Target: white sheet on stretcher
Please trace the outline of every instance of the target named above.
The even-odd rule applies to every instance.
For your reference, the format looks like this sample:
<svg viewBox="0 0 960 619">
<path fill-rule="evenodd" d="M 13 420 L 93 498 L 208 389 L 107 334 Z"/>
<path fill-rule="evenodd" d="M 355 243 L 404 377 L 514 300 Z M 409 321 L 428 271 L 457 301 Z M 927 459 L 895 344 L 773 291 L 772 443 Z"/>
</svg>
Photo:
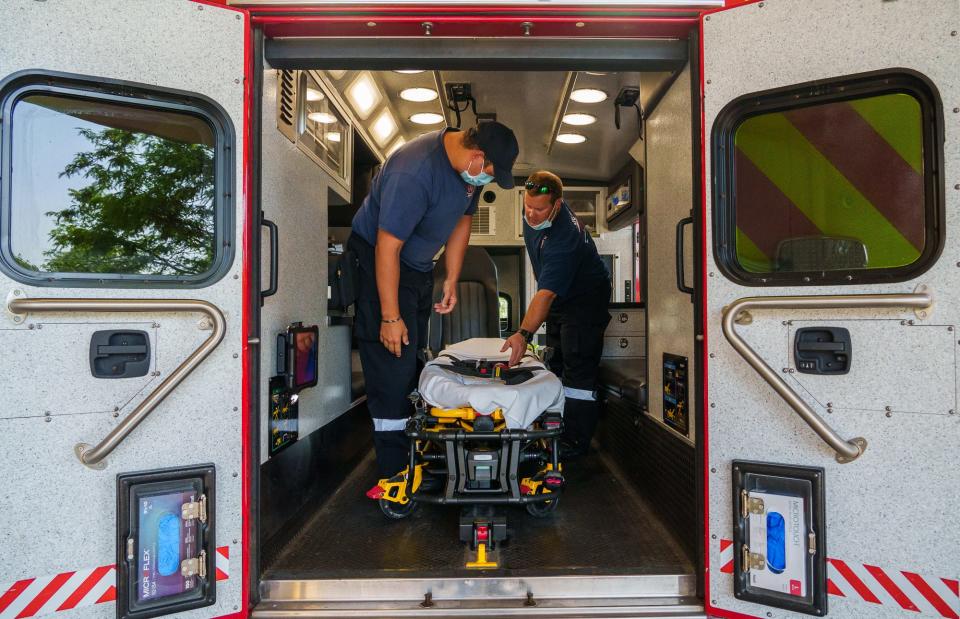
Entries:
<svg viewBox="0 0 960 619">
<path fill-rule="evenodd" d="M 444 368 L 453 362 L 442 355 L 447 354 L 461 360 L 508 361 L 510 352 L 500 353 L 504 340 L 496 338 L 475 338 L 452 345 L 440 353 L 437 358 L 427 363 L 420 377 L 419 391 L 424 400 L 431 406 L 442 408 L 456 408 L 469 406 L 483 414 L 490 414 L 497 408 L 502 409 L 508 429 L 526 429 L 545 411 L 562 413 L 564 400 L 562 383 L 557 376 L 545 368 L 544 364 L 532 357 L 525 357 L 517 367 L 533 370 L 534 376 L 526 382 L 514 385 L 507 385 L 501 381 L 487 378 L 465 376 Z"/>
</svg>

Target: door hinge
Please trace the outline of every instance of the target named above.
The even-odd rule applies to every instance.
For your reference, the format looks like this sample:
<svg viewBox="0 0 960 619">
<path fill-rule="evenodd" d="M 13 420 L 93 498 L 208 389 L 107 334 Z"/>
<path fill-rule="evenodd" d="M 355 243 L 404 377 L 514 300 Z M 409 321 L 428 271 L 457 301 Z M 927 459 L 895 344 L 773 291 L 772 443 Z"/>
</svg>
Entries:
<svg viewBox="0 0 960 619">
<path fill-rule="evenodd" d="M 186 521 L 193 520 L 198 520 L 202 523 L 206 523 L 207 517 L 207 500 L 205 495 L 201 494 L 198 501 L 185 503 L 181 506 L 181 518 Z"/>
<path fill-rule="evenodd" d="M 741 518 L 744 519 L 748 518 L 751 514 L 760 515 L 765 514 L 765 505 L 763 499 L 750 497 L 747 490 L 741 490 L 740 501 L 740 506 Z"/>
<path fill-rule="evenodd" d="M 205 580 L 207 576 L 206 565 L 206 550 L 200 552 L 199 556 L 195 558 L 187 559 L 181 562 L 181 577 L 188 578 L 199 575 L 201 579 Z"/>
<path fill-rule="evenodd" d="M 741 552 L 741 570 L 746 573 L 752 570 L 765 570 L 766 560 L 764 555 L 757 553 L 751 553 L 747 545 L 743 545 Z"/>
<path fill-rule="evenodd" d="M 812 532 L 808 534 L 808 553 L 811 555 L 816 555 L 817 551 L 816 534 Z"/>
</svg>

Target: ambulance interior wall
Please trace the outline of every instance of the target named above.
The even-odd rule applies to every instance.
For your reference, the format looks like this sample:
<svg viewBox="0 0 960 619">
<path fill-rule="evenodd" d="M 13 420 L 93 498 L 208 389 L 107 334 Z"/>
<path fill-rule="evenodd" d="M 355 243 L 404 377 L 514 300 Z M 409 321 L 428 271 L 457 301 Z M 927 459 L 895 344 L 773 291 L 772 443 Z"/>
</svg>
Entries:
<svg viewBox="0 0 960 619">
<path fill-rule="evenodd" d="M 324 484 L 338 482 L 333 473 L 365 446 L 362 425 L 351 423 L 362 411 L 346 415 L 351 405 L 351 326 L 344 324 L 327 324 L 327 186 L 331 182 L 319 166 L 277 129 L 276 118 L 277 71 L 266 69 L 263 76 L 262 117 L 262 208 L 266 218 L 277 224 L 279 236 L 279 283 L 277 293 L 265 299 L 261 312 L 261 334 L 262 346 L 260 387 L 261 421 L 261 534 L 265 540 L 274 536 L 314 498 Z M 270 455 L 269 378 L 276 375 L 277 336 L 293 322 L 319 326 L 318 385 L 299 392 L 298 441 L 274 456 Z M 264 228 L 261 267 L 263 284 L 266 288 L 270 264 L 269 235 Z"/>
<path fill-rule="evenodd" d="M 268 381 L 276 372 L 277 335 L 293 322 L 320 326 L 318 370 L 319 381 L 317 386 L 303 390 L 299 399 L 299 431 L 301 438 L 328 423 L 347 410 L 350 403 L 350 328 L 345 325 L 327 325 L 327 185 L 329 181 L 321 168 L 276 128 L 276 71 L 268 70 L 264 73 L 262 119 L 262 208 L 266 218 L 276 223 L 279 231 L 279 282 L 277 294 L 266 298 L 261 313 L 262 356 L 261 361 L 261 394 L 268 394 Z M 261 267 L 264 287 L 270 267 L 269 236 L 264 229 Z M 268 440 L 269 428 L 264 424 L 261 436 L 261 463 L 269 457 Z"/>
<path fill-rule="evenodd" d="M 599 432 L 599 441 L 652 503 L 665 524 L 671 528 L 691 557 L 695 557 L 697 534 L 697 475 L 695 463 L 693 397 L 693 305 L 688 294 L 679 292 L 676 285 L 675 234 L 677 222 L 688 215 L 693 203 L 691 73 L 688 65 L 676 80 L 652 113 L 645 126 L 646 163 L 647 289 L 646 297 L 648 357 L 648 401 L 646 413 L 625 400 L 612 396 L 607 399 Z M 667 426 L 663 420 L 663 393 L 662 360 L 664 352 L 687 356 L 689 363 L 689 438 Z M 688 286 L 693 282 L 691 232 L 687 232 L 687 258 L 685 272 Z"/>
</svg>

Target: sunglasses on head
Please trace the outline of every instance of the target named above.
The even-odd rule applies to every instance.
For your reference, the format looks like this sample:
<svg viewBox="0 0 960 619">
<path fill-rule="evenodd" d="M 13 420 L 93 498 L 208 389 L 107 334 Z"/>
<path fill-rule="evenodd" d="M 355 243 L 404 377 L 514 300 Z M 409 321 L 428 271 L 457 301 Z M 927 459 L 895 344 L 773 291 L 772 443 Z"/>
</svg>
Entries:
<svg viewBox="0 0 960 619">
<path fill-rule="evenodd" d="M 524 186 L 526 190 L 532 192 L 539 194 L 547 194 L 551 192 L 551 189 L 548 185 L 527 180 Z"/>
</svg>

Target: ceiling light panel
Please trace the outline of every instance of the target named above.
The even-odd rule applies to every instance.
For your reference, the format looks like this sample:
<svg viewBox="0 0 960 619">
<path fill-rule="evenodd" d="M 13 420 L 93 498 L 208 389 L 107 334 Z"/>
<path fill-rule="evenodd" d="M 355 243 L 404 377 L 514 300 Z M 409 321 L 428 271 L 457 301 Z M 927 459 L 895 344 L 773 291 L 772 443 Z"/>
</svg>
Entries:
<svg viewBox="0 0 960 619">
<path fill-rule="evenodd" d="M 396 133 L 398 129 L 396 121 L 390 111 L 385 108 L 374 121 L 370 128 L 375 140 L 381 147 L 387 143 Z"/>
<path fill-rule="evenodd" d="M 413 88 L 408 88 L 401 91 L 400 96 L 403 100 L 414 102 L 426 102 L 434 100 L 438 98 L 438 94 L 436 90 L 430 88 L 417 87 Z"/>
<path fill-rule="evenodd" d="M 570 97 L 574 101 L 581 103 L 597 103 L 606 100 L 608 96 L 604 91 L 596 89 L 584 88 L 582 89 L 577 89 L 572 91 Z"/>
<path fill-rule="evenodd" d="M 580 134 L 574 133 L 561 133 L 557 135 L 556 141 L 566 144 L 578 144 L 582 143 L 586 141 L 586 137 Z"/>
<path fill-rule="evenodd" d="M 361 119 L 366 119 L 382 100 L 383 96 L 370 73 L 365 71 L 359 75 L 355 81 L 347 88 L 346 93 L 351 105 Z"/>
<path fill-rule="evenodd" d="M 422 73 L 425 71 L 423 70 L 396 70 L 393 72 L 400 74 L 417 74 Z"/>
<path fill-rule="evenodd" d="M 563 123 L 570 125 L 581 126 L 590 125 L 596 122 L 596 117 L 592 115 L 583 113 L 571 113 L 563 116 Z"/>
<path fill-rule="evenodd" d="M 409 119 L 412 123 L 423 125 L 434 125 L 443 122 L 445 119 L 443 115 L 437 113 L 427 112 L 422 113 L 417 113 L 410 116 Z"/>
</svg>

